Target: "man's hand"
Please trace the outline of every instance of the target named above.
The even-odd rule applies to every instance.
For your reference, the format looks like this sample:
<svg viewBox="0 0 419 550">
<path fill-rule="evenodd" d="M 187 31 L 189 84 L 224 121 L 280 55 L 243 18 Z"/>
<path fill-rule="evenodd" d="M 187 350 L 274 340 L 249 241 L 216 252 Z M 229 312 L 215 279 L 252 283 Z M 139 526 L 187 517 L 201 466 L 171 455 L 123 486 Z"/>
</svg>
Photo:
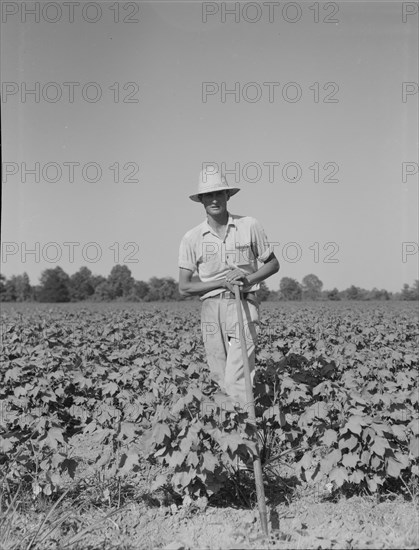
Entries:
<svg viewBox="0 0 419 550">
<path fill-rule="evenodd" d="M 238 280 L 230 281 L 229 281 L 226 279 L 225 279 L 223 284 L 224 288 L 225 288 L 230 291 L 234 294 L 235 290 L 234 289 L 235 286 L 239 286 L 241 287 L 243 286 L 243 282 Z"/>
<path fill-rule="evenodd" d="M 227 289 L 234 293 L 234 286 L 247 287 L 251 286 L 244 271 L 237 267 L 232 267 L 231 271 L 227 274 L 225 278 L 224 285 Z"/>
</svg>

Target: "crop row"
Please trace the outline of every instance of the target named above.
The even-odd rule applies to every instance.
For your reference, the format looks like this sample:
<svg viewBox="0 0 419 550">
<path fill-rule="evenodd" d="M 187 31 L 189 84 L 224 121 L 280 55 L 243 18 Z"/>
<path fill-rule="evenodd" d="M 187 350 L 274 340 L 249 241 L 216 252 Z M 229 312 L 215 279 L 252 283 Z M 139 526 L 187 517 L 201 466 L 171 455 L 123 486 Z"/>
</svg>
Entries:
<svg viewBox="0 0 419 550">
<path fill-rule="evenodd" d="M 289 464 L 306 483 L 330 483 L 335 487 L 349 485 L 375 492 L 388 481 L 418 476 L 419 424 L 417 381 L 418 318 L 413 308 L 304 306 L 297 308 L 277 306 L 262 314 L 256 381 L 258 426 L 250 424 L 245 407 L 227 413 L 211 398 L 216 389 L 208 375 L 199 328 L 199 313 L 195 305 L 181 305 L 177 308 L 151 307 L 144 309 L 31 309 L 20 314 L 9 312 L 3 319 L 0 382 L 0 466 L 9 483 L 31 482 L 34 495 L 57 491 L 76 475 L 82 461 L 74 442 L 77 435 L 92 445 L 91 459 L 103 476 L 139 476 L 144 461 L 159 462 L 165 467 L 151 488 L 170 484 L 177 493 L 198 496 L 218 492 L 235 468 L 238 458 L 245 461 L 254 454 L 256 430 L 266 436 L 259 441 L 266 469 L 275 455 L 286 456 Z M 268 448 L 268 434 L 275 436 L 275 449 Z"/>
</svg>

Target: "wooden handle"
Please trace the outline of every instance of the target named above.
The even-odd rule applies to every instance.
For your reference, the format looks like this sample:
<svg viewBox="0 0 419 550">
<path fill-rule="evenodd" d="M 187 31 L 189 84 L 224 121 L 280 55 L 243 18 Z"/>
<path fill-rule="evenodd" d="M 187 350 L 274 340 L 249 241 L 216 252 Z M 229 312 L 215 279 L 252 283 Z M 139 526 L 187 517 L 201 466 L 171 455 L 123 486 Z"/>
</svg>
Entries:
<svg viewBox="0 0 419 550">
<path fill-rule="evenodd" d="M 249 362 L 247 351 L 246 339 L 240 294 L 240 289 L 238 285 L 234 285 L 235 298 L 239 325 L 240 340 L 243 360 L 245 384 L 247 403 L 246 403 L 250 421 L 255 425 L 255 438 L 256 454 L 253 461 L 258 506 L 263 534 L 267 536 L 268 532 L 267 513 L 265 497 L 262 470 L 256 428 L 256 418 L 253 393 L 251 376 Z"/>
</svg>

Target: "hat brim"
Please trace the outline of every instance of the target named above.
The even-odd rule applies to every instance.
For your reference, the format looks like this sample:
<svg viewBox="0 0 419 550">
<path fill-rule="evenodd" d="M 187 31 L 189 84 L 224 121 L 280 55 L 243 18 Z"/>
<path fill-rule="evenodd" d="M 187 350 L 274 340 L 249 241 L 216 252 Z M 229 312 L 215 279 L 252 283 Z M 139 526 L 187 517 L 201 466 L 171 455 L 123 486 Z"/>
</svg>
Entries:
<svg viewBox="0 0 419 550">
<path fill-rule="evenodd" d="M 191 195 L 188 197 L 195 202 L 201 202 L 199 198 L 200 195 L 202 195 L 225 190 L 229 191 L 229 193 L 230 197 L 234 195 L 240 191 L 240 188 L 232 187 L 222 187 L 218 188 L 213 190 L 214 191 L 209 191 L 205 193 L 202 193 Z"/>
</svg>

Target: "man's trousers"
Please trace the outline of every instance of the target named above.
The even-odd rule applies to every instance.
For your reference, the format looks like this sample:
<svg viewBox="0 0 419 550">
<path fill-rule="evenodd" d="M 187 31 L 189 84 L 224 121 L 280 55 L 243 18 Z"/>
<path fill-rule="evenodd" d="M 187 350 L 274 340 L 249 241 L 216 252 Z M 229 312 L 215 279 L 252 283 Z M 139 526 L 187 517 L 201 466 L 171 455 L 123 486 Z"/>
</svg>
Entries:
<svg viewBox="0 0 419 550">
<path fill-rule="evenodd" d="M 208 365 L 212 376 L 222 391 L 230 397 L 233 402 L 243 406 L 247 403 L 242 353 L 240 341 L 240 329 L 238 319 L 235 298 L 215 297 L 205 299 L 202 304 L 201 319 L 201 327 Z M 252 383 L 253 382 L 255 363 L 255 348 L 259 331 L 259 304 L 255 301 L 241 299 L 245 333 L 245 338 Z"/>
</svg>

